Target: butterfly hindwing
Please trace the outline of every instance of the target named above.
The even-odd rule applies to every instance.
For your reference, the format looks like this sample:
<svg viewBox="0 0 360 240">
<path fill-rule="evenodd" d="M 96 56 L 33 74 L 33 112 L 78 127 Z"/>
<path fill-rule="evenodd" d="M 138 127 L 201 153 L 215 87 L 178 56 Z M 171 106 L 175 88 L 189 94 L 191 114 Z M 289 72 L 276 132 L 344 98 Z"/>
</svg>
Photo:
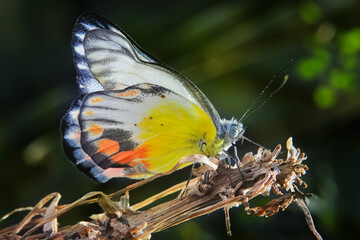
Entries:
<svg viewBox="0 0 360 240">
<path fill-rule="evenodd" d="M 159 86 L 150 84 L 139 84 L 122 90 L 95 92 L 88 95 L 83 101 L 78 118 L 80 125 L 82 150 L 89 156 L 97 168 L 103 169 L 101 178 L 106 179 L 114 177 L 143 178 L 169 170 L 175 166 L 181 157 L 193 154 L 200 153 L 200 142 L 213 142 L 217 131 L 210 118 L 197 106 L 185 98 L 169 90 Z"/>
</svg>

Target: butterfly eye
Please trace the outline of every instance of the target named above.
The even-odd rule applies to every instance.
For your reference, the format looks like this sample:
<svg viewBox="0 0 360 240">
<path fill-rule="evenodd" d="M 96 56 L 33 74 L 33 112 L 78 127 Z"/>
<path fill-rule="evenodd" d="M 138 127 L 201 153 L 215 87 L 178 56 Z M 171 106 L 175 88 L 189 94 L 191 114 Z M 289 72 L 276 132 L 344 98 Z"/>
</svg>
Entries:
<svg viewBox="0 0 360 240">
<path fill-rule="evenodd" d="M 239 130 L 238 125 L 231 125 L 229 131 L 229 137 L 232 139 L 236 138 L 239 134 Z"/>
</svg>

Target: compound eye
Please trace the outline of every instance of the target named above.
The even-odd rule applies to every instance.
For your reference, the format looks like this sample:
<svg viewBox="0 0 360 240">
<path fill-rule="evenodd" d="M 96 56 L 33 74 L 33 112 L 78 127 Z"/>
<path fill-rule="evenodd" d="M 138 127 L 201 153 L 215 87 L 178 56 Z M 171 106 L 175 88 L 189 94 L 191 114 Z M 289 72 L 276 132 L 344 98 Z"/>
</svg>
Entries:
<svg viewBox="0 0 360 240">
<path fill-rule="evenodd" d="M 236 125 L 232 125 L 229 130 L 229 137 L 232 138 L 236 138 L 238 136 L 239 132 L 238 126 Z"/>
</svg>

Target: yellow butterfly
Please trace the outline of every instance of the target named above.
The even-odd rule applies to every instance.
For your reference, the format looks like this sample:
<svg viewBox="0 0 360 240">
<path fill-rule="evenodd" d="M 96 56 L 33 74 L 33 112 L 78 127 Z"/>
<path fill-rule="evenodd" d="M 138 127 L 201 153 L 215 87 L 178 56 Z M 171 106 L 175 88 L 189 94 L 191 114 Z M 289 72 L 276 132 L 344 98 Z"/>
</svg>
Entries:
<svg viewBox="0 0 360 240">
<path fill-rule="evenodd" d="M 227 156 L 226 152 L 232 144 L 243 137 L 244 129 L 242 123 L 234 118 L 230 120 L 221 119 L 215 108 L 203 93 L 189 80 L 142 50 L 129 36 L 109 21 L 94 14 L 87 13 L 79 17 L 74 28 L 72 42 L 74 60 L 77 71 L 77 80 L 80 90 L 80 95 L 74 102 L 62 120 L 62 131 L 64 148 L 68 156 L 80 169 L 99 182 L 105 182 L 112 178 L 119 177 L 124 177 L 137 179 L 149 177 L 172 169 L 182 157 L 195 154 L 201 154 L 207 156 Z"/>
</svg>

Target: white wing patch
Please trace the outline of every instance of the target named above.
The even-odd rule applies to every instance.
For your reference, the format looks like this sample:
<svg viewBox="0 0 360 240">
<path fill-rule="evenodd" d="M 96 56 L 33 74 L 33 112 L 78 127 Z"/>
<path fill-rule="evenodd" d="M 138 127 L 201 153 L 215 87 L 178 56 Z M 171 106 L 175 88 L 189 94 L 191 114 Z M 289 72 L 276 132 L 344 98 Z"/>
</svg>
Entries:
<svg viewBox="0 0 360 240">
<path fill-rule="evenodd" d="M 105 90 L 120 90 L 135 84 L 145 83 L 149 83 L 161 86 L 171 90 L 180 95 L 197 104 L 198 103 L 191 93 L 189 93 L 182 83 L 171 73 L 167 70 L 144 60 L 136 51 L 129 40 L 123 36 L 106 29 L 99 29 L 91 31 L 87 34 L 84 40 L 84 45 L 87 62 L 91 71 L 96 79 L 101 83 Z"/>
<path fill-rule="evenodd" d="M 77 54 L 84 55 L 85 55 L 85 52 L 83 46 L 79 44 L 79 45 L 74 46 L 74 50 Z M 84 65 L 83 63 L 82 65 Z M 79 67 L 79 64 L 78 65 Z"/>
</svg>

